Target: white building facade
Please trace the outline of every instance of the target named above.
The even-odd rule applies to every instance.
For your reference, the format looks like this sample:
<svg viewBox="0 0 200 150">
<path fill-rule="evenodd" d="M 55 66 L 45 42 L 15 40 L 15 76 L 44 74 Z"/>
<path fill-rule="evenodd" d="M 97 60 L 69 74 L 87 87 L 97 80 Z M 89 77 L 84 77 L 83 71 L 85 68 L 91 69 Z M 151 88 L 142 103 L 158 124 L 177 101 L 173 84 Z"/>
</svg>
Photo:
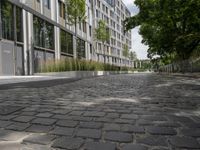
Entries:
<svg viewBox="0 0 200 150">
<path fill-rule="evenodd" d="M 124 45 L 128 45 L 129 49 L 131 49 L 131 32 L 124 33 L 123 24 L 124 19 L 130 16 L 130 13 L 122 1 L 123 0 L 86 0 L 86 14 L 87 18 L 84 22 L 77 24 L 77 38 L 75 38 L 75 27 L 67 24 L 66 19 L 64 0 L 4 0 L 0 2 L 0 75 L 28 75 L 36 73 L 42 63 L 51 61 L 55 61 L 66 58 L 77 58 L 96 61 L 104 62 L 104 53 L 106 62 L 118 66 L 127 66 L 131 65 L 130 61 L 123 56 Z M 102 43 L 95 40 L 94 33 L 100 19 L 105 20 L 106 24 L 111 35 L 110 40 L 103 49 Z"/>
</svg>

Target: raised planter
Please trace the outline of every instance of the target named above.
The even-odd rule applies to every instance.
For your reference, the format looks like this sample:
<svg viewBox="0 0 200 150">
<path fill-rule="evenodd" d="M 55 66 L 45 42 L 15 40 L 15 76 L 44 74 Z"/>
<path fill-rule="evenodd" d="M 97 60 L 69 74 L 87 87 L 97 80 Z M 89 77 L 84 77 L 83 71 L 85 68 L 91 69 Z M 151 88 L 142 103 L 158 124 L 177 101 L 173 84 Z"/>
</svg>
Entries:
<svg viewBox="0 0 200 150">
<path fill-rule="evenodd" d="M 58 77 L 73 78 L 83 78 L 94 77 L 108 75 L 123 74 L 134 73 L 131 71 L 68 71 L 66 72 L 57 72 L 41 73 L 36 73 L 33 75 L 42 76 L 54 76 Z"/>
</svg>

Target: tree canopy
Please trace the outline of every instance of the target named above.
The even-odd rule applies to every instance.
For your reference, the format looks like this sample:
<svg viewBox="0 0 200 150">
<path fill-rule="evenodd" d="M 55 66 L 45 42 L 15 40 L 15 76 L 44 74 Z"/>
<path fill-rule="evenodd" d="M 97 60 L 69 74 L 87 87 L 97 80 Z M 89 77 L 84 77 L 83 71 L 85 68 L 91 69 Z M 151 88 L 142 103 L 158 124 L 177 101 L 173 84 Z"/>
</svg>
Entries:
<svg viewBox="0 0 200 150">
<path fill-rule="evenodd" d="M 83 21 L 84 19 L 85 21 L 86 15 L 85 17 L 86 11 L 86 4 L 85 0 L 65 0 L 66 10 L 67 17 L 68 23 L 71 23 L 72 25 Z"/>
<path fill-rule="evenodd" d="M 100 20 L 99 19 L 98 26 L 95 30 L 95 35 L 96 39 L 100 41 L 104 44 L 106 42 L 110 39 L 110 34 L 105 22 L 106 21 Z"/>
<path fill-rule="evenodd" d="M 142 43 L 149 46 L 148 53 L 148 57 L 151 58 L 156 55 L 159 55 L 161 59 L 170 60 L 170 61 L 188 59 L 194 51 L 200 51 L 199 47 L 200 43 L 200 0 L 135 0 L 135 4 L 140 10 L 138 14 L 125 20 L 125 24 L 126 30 L 131 29 L 137 26 L 140 26 L 140 33 L 143 38 Z"/>
<path fill-rule="evenodd" d="M 127 44 L 124 44 L 123 52 L 123 56 L 127 58 L 129 57 L 129 48 Z"/>
<path fill-rule="evenodd" d="M 105 54 L 105 42 L 109 42 L 110 38 L 110 33 L 109 29 L 106 25 L 105 21 L 103 20 L 99 20 L 98 25 L 98 26 L 95 30 L 95 36 L 98 41 L 102 42 L 103 46 L 104 58 L 104 63 L 106 63 Z"/>
<path fill-rule="evenodd" d="M 137 60 L 137 55 L 135 51 L 130 51 L 129 58 L 130 56 L 130 60 Z"/>
</svg>

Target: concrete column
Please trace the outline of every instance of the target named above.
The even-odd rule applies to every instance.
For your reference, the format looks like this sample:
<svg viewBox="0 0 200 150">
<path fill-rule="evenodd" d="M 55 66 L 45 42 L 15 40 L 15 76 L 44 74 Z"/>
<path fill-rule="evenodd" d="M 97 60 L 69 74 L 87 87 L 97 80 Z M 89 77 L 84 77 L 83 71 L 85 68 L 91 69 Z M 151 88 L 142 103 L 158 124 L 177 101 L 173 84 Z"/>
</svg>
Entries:
<svg viewBox="0 0 200 150">
<path fill-rule="evenodd" d="M 77 42 L 77 39 L 74 35 L 73 38 L 73 54 L 74 58 L 77 58 L 77 50 L 76 52 L 77 44 L 76 46 Z"/>
<path fill-rule="evenodd" d="M 43 0 L 40 1 L 41 14 L 45 14 L 44 13 Z"/>
<path fill-rule="evenodd" d="M 27 25 L 27 14 L 25 10 L 22 11 L 23 19 L 23 37 L 24 45 L 23 43 L 24 57 L 24 69 L 25 75 L 28 75 L 29 74 L 28 65 L 28 54 L 27 56 L 28 52 L 28 44 L 27 31 L 28 33 L 27 28 L 28 28 Z"/>
<path fill-rule="evenodd" d="M 54 26 L 54 39 L 55 47 L 54 45 L 55 53 L 55 58 L 56 60 L 60 60 L 61 56 L 61 51 L 60 36 L 60 29 L 58 27 Z"/>
<path fill-rule="evenodd" d="M 27 42 L 28 46 L 29 60 L 30 72 L 31 76 L 34 72 L 34 66 L 33 68 L 34 64 L 34 58 L 33 60 L 34 56 L 34 49 L 33 44 L 34 46 L 33 27 L 33 15 L 31 13 L 27 12 L 27 19 L 28 31 L 27 29 L 28 33 L 28 39 L 27 37 L 28 41 L 28 44 Z"/>
<path fill-rule="evenodd" d="M 59 11 L 58 6 L 58 1 L 50 0 L 51 16 L 51 19 L 57 22 L 58 14 L 58 9 Z"/>
</svg>

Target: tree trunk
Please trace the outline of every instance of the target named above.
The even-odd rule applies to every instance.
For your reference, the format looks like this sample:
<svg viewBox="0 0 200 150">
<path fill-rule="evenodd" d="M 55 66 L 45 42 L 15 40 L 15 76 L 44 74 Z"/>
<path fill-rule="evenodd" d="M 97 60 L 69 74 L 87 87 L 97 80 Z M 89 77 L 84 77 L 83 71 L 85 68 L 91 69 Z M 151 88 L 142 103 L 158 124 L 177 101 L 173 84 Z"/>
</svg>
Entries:
<svg viewBox="0 0 200 150">
<path fill-rule="evenodd" d="M 104 55 L 103 53 L 104 57 L 104 65 L 106 63 L 106 59 L 105 52 L 105 43 L 103 41 L 103 47 Z"/>
</svg>

